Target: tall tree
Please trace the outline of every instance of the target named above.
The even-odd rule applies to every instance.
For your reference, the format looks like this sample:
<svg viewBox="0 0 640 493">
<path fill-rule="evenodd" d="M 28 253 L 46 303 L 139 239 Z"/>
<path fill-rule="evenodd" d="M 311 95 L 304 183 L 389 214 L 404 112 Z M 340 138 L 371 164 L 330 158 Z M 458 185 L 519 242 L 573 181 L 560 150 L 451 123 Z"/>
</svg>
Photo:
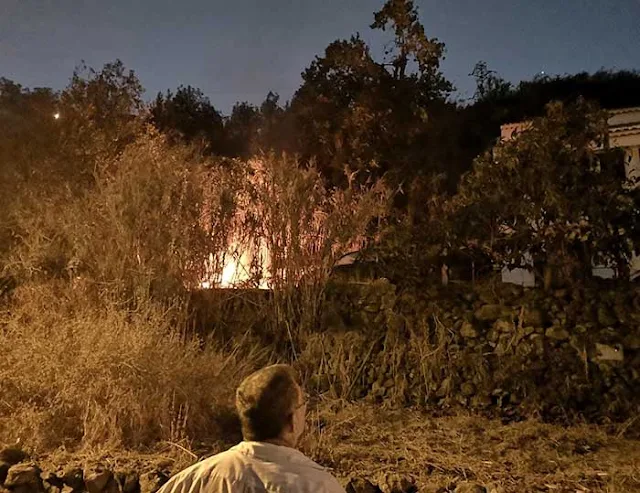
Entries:
<svg viewBox="0 0 640 493">
<path fill-rule="evenodd" d="M 225 121 L 224 125 L 226 144 L 226 152 L 228 156 L 247 159 L 257 151 L 257 145 L 260 128 L 260 110 L 247 102 L 235 103 L 230 116 Z"/>
<path fill-rule="evenodd" d="M 84 183 L 92 181 L 95 168 L 112 157 L 118 155 L 132 141 L 139 130 L 144 106 L 142 99 L 143 89 L 133 70 L 127 70 L 120 60 L 106 64 L 98 71 L 83 64 L 74 71 L 70 84 L 61 93 L 59 107 L 60 117 L 58 121 L 62 135 L 61 150 L 64 154 L 67 165 L 58 170 L 73 182 Z"/>
<path fill-rule="evenodd" d="M 396 183 L 410 181 L 411 177 L 422 170 L 437 171 L 450 171 L 444 163 L 435 162 L 438 158 L 433 152 L 436 141 L 429 138 L 435 124 L 429 118 L 451 109 L 444 103 L 452 87 L 440 73 L 439 64 L 445 47 L 436 40 L 427 37 L 413 2 L 406 0 L 388 0 L 381 11 L 374 13 L 373 29 L 387 30 L 390 26 L 394 34 L 387 48 L 385 59 L 378 61 L 374 59 L 367 44 L 357 35 L 348 40 L 335 41 L 327 47 L 323 56 L 317 58 L 303 74 L 303 84 L 294 97 L 291 108 L 298 131 L 298 151 L 307 158 L 315 157 L 318 165 L 334 184 L 344 184 L 344 167 L 358 171 L 357 179 L 364 180 L 385 174 Z"/>
<path fill-rule="evenodd" d="M 169 135 L 172 139 L 201 144 L 209 154 L 221 154 L 225 152 L 223 118 L 200 89 L 189 86 L 179 86 L 175 94 L 168 90 L 166 95 L 158 94 L 150 110 L 152 123 L 161 131 Z"/>
<path fill-rule="evenodd" d="M 386 47 L 385 54 L 392 57 L 386 64 L 391 66 L 394 79 L 402 80 L 413 75 L 421 79 L 425 89 L 431 90 L 429 97 L 436 100 L 452 90 L 452 86 L 443 76 L 439 70 L 440 63 L 444 55 L 444 44 L 435 38 L 429 38 L 426 34 L 413 1 L 409 0 L 388 0 L 380 11 L 374 13 L 374 21 L 370 28 L 383 30 L 393 29 L 394 41 Z M 410 70 L 411 63 L 417 67 L 415 71 Z"/>
</svg>

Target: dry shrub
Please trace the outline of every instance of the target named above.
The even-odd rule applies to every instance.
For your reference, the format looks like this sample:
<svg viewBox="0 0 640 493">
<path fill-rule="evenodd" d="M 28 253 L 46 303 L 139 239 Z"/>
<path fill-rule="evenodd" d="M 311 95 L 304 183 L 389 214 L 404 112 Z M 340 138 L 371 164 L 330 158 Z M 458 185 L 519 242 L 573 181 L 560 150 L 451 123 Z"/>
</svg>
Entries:
<svg viewBox="0 0 640 493">
<path fill-rule="evenodd" d="M 5 259 L 4 270 L 24 280 L 59 278 L 83 278 L 100 294 L 115 295 L 125 301 L 145 300 L 149 296 L 168 298 L 182 295 L 185 285 L 195 285 L 202 278 L 205 260 L 212 247 L 212 236 L 198 226 L 201 216 L 207 163 L 191 148 L 169 146 L 163 137 L 150 132 L 142 135 L 120 155 L 104 162 L 96 163 L 95 182 L 80 193 L 72 193 L 64 186 L 31 193 L 25 191 L 19 206 L 11 211 L 14 235 L 18 240 Z"/>
<path fill-rule="evenodd" d="M 224 167 L 212 170 L 208 177 L 209 189 L 206 194 L 204 218 L 206 229 L 219 239 L 211 259 L 208 276 L 211 286 L 220 285 L 222 268 L 228 258 L 238 259 L 248 253 L 237 266 L 244 270 L 236 284 L 245 288 L 269 287 L 273 294 L 261 313 L 268 315 L 262 325 L 274 340 L 288 341 L 288 354 L 297 358 L 303 335 L 318 327 L 326 287 L 336 260 L 348 252 L 359 249 L 372 240 L 372 226 L 388 214 L 390 193 L 382 180 L 362 186 L 354 184 L 345 190 L 327 188 L 320 173 L 312 166 L 302 166 L 295 158 L 265 154 L 244 163 L 231 161 Z"/>
<path fill-rule="evenodd" d="M 442 399 L 452 399 L 456 389 L 456 360 L 459 352 L 452 346 L 452 335 L 435 316 L 432 329 L 427 320 L 421 320 L 417 327 L 411 328 L 409 333 L 401 333 L 382 321 L 380 334 L 367 334 L 354 330 L 341 333 L 331 333 L 313 334 L 307 337 L 305 349 L 299 361 L 311 388 L 320 392 L 328 392 L 327 397 L 350 400 L 366 397 L 394 405 L 419 404 L 423 405 Z"/>
<path fill-rule="evenodd" d="M 228 411 L 232 392 L 241 376 L 270 359 L 269 350 L 286 359 L 300 342 L 299 336 L 316 324 L 325 286 L 336 258 L 367 236 L 370 223 L 386 211 L 388 194 L 382 183 L 339 191 L 326 189 L 317 170 L 300 167 L 294 159 L 265 156 L 249 163 L 205 160 L 194 148 L 168 145 L 165 139 L 151 131 L 140 135 L 117 156 L 96 161 L 93 182 L 72 189 L 60 185 L 29 192 L 27 186 L 11 213 L 15 242 L 2 260 L 1 268 L 21 281 L 0 324 L 0 345 L 4 352 L 0 365 L 0 441 L 22 440 L 41 450 L 67 443 L 76 445 L 140 447 L 162 441 L 178 441 L 217 435 L 215 415 Z M 259 312 L 260 324 L 247 319 L 235 328 L 246 336 L 233 349 L 219 347 L 211 336 L 202 340 L 187 334 L 189 289 L 199 285 L 206 273 L 220 280 L 224 263 L 215 260 L 237 246 L 269 247 L 273 292 Z M 257 341 L 269 341 L 270 346 L 258 351 Z M 260 262 L 250 266 L 262 275 Z M 270 337 L 256 337 L 260 331 L 269 333 Z"/>
<path fill-rule="evenodd" d="M 105 301 L 99 306 L 89 306 L 82 296 L 60 283 L 19 287 L 12 303 L 0 326 L 0 346 L 4 349 L 0 362 L 0 442 L 8 443 L 19 439 L 37 449 L 49 449 L 63 444 L 91 446 L 112 446 L 139 447 L 163 441 L 187 441 L 221 435 L 216 419 L 229 412 L 235 388 L 240 379 L 266 360 L 266 353 L 253 348 L 229 353 L 185 334 L 181 329 L 183 316 L 179 306 L 164 307 L 149 301 L 134 311 L 121 310 L 115 303 Z"/>
</svg>

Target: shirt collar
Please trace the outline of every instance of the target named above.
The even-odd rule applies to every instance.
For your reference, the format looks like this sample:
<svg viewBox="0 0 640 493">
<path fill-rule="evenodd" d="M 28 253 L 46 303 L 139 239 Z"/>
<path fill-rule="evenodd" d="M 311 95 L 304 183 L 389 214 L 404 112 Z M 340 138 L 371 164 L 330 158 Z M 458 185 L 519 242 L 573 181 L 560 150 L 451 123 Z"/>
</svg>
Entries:
<svg viewBox="0 0 640 493">
<path fill-rule="evenodd" d="M 249 441 L 243 441 L 231 449 L 265 462 L 281 463 L 286 462 L 295 463 L 304 466 L 324 471 L 325 468 L 316 463 L 298 450 L 290 447 L 263 442 Z"/>
</svg>

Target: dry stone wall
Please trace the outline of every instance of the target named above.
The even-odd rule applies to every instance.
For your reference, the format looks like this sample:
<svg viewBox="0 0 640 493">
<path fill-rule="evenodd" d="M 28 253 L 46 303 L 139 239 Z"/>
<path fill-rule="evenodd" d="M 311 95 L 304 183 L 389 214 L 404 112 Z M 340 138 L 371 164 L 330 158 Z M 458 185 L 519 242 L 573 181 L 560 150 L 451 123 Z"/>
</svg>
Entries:
<svg viewBox="0 0 640 493">
<path fill-rule="evenodd" d="M 631 283 L 615 284 L 604 282 L 584 287 L 547 292 L 494 283 L 477 286 L 455 285 L 436 287 L 421 293 L 400 293 L 388 280 L 380 279 L 367 284 L 337 284 L 330 287 L 320 330 L 308 338 L 300 362 L 311 383 L 317 390 L 350 399 L 368 399 L 444 409 L 462 406 L 513 419 L 534 415 L 549 419 L 587 418 L 592 421 L 621 421 L 637 415 L 640 410 L 640 287 Z"/>
</svg>

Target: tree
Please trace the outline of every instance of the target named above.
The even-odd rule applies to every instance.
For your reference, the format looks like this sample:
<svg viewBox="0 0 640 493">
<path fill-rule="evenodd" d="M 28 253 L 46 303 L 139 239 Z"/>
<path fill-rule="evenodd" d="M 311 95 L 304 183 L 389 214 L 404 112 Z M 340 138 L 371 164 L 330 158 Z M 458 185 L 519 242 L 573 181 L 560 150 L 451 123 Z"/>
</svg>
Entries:
<svg viewBox="0 0 640 493">
<path fill-rule="evenodd" d="M 5 184 L 10 183 L 13 188 L 16 184 L 16 179 L 25 179 L 30 176 L 46 171 L 35 165 L 36 160 L 40 162 L 55 152 L 58 146 L 58 134 L 59 126 L 55 116 L 58 110 L 58 94 L 47 88 L 28 89 L 5 78 L 0 78 L 0 126 L 2 130 L 0 134 L 0 176 L 4 176 L 0 183 Z"/>
<path fill-rule="evenodd" d="M 490 254 L 496 262 L 512 267 L 524 265 L 525 254 L 529 254 L 536 266 L 545 265 L 548 269 L 564 269 L 570 275 L 591 271 L 592 262 L 612 261 L 618 268 L 627 265 L 632 252 L 639 246 L 640 214 L 638 190 L 625 177 L 623 160 L 619 150 L 608 148 L 607 131 L 607 115 L 594 105 L 581 100 L 568 106 L 558 102 L 547 105 L 547 116 L 532 120 L 518 136 L 497 146 L 476 159 L 473 170 L 464 176 L 456 199 L 456 215 L 452 224 L 457 225 L 458 246 L 475 245 L 481 250 Z"/>
<path fill-rule="evenodd" d="M 81 187 L 94 182 L 94 173 L 97 168 L 122 152 L 126 146 L 134 140 L 136 134 L 140 131 L 144 106 L 142 99 L 143 89 L 134 71 L 126 69 L 120 59 L 106 64 L 98 71 L 83 64 L 75 69 L 70 83 L 60 94 L 59 111 L 60 117 L 57 121 L 61 134 L 60 150 L 61 161 L 57 171 L 62 179 L 73 187 L 77 184 Z"/>
<path fill-rule="evenodd" d="M 471 75 L 476 79 L 476 92 L 473 103 L 461 111 L 459 124 L 465 131 L 464 141 L 469 151 L 469 161 L 492 145 L 500 135 L 501 124 L 516 122 L 545 115 L 545 106 L 552 101 L 560 101 L 567 104 L 574 103 L 580 98 L 597 103 L 602 108 L 611 109 L 640 106 L 640 73 L 631 71 L 599 71 L 592 74 L 585 72 L 571 75 L 535 77 L 534 79 L 514 85 L 504 80 L 483 62 L 478 62 Z"/>
<path fill-rule="evenodd" d="M 470 75 L 476 79 L 476 91 L 474 95 L 475 102 L 495 100 L 507 97 L 513 90 L 512 84 L 499 77 L 495 71 L 489 69 L 486 62 L 478 62 Z"/>
<path fill-rule="evenodd" d="M 174 95 L 171 91 L 167 91 L 166 95 L 158 94 L 150 110 L 152 123 L 161 131 L 169 135 L 174 141 L 179 140 L 189 143 L 197 142 L 203 145 L 206 151 L 211 154 L 221 154 L 225 152 L 223 118 L 199 88 L 179 86 Z"/>
<path fill-rule="evenodd" d="M 0 78 L 0 155 L 0 221 L 0 278 L 2 275 L 4 255 L 8 252 L 16 239 L 14 233 L 15 211 L 24 200 L 22 195 L 32 190 L 43 189 L 55 174 L 52 159 L 59 150 L 59 127 L 54 117 L 58 106 L 58 94 L 47 88 L 28 89 L 5 78 Z"/>
<path fill-rule="evenodd" d="M 97 185 L 97 177 L 105 168 L 117 164 L 116 159 L 135 138 L 140 129 L 140 115 L 144 108 L 141 97 L 142 89 L 134 73 L 126 70 L 120 61 L 105 65 L 100 71 L 81 67 L 75 70 L 69 85 L 59 95 L 49 89 L 28 90 L 6 80 L 0 82 L 0 120 L 3 130 L 0 135 L 0 205 L 3 213 L 0 218 L 1 268 L 5 269 L 17 261 L 4 256 L 4 251 L 10 251 L 17 246 L 33 248 L 37 253 L 38 260 L 30 264 L 34 271 L 61 272 L 65 267 L 58 262 L 74 248 L 63 236 L 59 223 L 47 222 L 63 204 L 70 204 L 91 192 Z"/>
<path fill-rule="evenodd" d="M 282 107 L 279 103 L 280 98 L 278 94 L 271 91 L 269 91 L 264 101 L 260 106 L 260 123 L 258 133 L 258 148 L 263 151 L 274 150 L 277 152 L 286 152 L 290 150 L 290 136 L 291 130 L 287 116 L 287 107 Z"/>
<path fill-rule="evenodd" d="M 368 166 L 370 162 L 379 158 L 373 138 L 377 128 L 383 124 L 382 115 L 377 115 L 372 96 L 376 91 L 376 85 L 385 74 L 383 68 L 374 62 L 367 46 L 361 38 L 354 36 L 348 41 L 337 41 L 328 46 L 323 57 L 318 57 L 303 74 L 303 85 L 295 94 L 291 107 L 298 125 L 298 149 L 305 160 L 315 159 L 322 172 L 334 185 L 344 174 L 344 166 L 348 164 L 360 168 Z"/>
<path fill-rule="evenodd" d="M 390 65 L 393 70 L 393 79 L 402 80 L 413 75 L 422 79 L 423 85 L 431 90 L 430 99 L 437 99 L 452 90 L 452 86 L 443 76 L 439 70 L 440 62 L 444 55 L 444 44 L 433 38 L 428 38 L 422 25 L 419 20 L 417 9 L 412 0 L 388 0 L 380 11 L 374 13 L 374 21 L 370 27 L 384 31 L 389 27 L 394 30 L 394 40 L 391 46 L 385 50 L 385 54 L 392 55 Z M 412 61 L 417 67 L 417 71 L 412 74 L 407 70 Z"/>
<path fill-rule="evenodd" d="M 390 172 L 390 180 L 396 184 L 412 180 L 411 176 L 425 169 L 431 172 L 447 170 L 448 166 L 435 162 L 432 152 L 436 143 L 428 137 L 435 123 L 430 120 L 431 116 L 450 109 L 443 103 L 452 88 L 439 71 L 439 63 L 443 54 L 443 44 L 427 37 L 419 21 L 417 11 L 412 2 L 404 0 L 389 0 L 380 12 L 375 13 L 372 28 L 385 30 L 391 25 L 395 35 L 386 52 L 392 58 L 376 61 L 372 56 L 368 45 L 357 35 L 348 40 L 339 40 L 330 44 L 322 57 L 317 57 L 303 75 L 303 84 L 294 96 L 291 107 L 298 132 L 297 151 L 307 159 L 315 157 L 318 166 L 333 184 L 344 186 L 340 179 L 344 174 L 345 167 L 358 172 L 357 179 L 365 181 Z"/>
<path fill-rule="evenodd" d="M 261 119 L 259 109 L 247 102 L 235 103 L 230 116 L 225 121 L 226 152 L 231 157 L 238 157 L 246 160 L 256 152 Z"/>
</svg>

